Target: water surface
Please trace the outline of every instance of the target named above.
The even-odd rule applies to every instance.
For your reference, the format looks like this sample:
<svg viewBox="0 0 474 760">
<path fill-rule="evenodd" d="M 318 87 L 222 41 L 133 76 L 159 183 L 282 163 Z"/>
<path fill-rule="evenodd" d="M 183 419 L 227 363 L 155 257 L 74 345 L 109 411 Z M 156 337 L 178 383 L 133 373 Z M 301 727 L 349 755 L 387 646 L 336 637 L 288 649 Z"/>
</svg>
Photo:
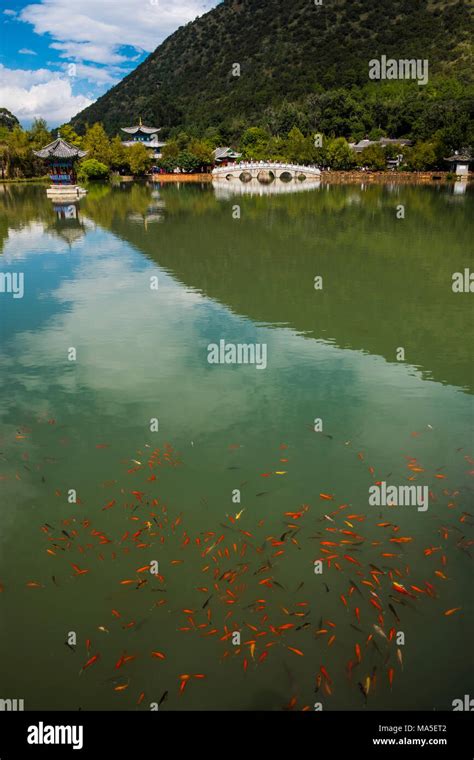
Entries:
<svg viewBox="0 0 474 760">
<path fill-rule="evenodd" d="M 367 709 L 448 709 L 472 684 L 472 406 L 472 294 L 451 292 L 452 275 L 472 264 L 473 196 L 454 194 L 452 187 L 324 186 L 296 193 L 242 195 L 225 186 L 95 185 L 77 206 L 58 208 L 46 198 L 44 186 L 2 186 L 0 271 L 24 273 L 24 298 L 0 293 L 0 422 L 0 482 L 3 509 L 0 551 L 2 698 L 24 698 L 26 709 L 147 709 L 169 691 L 160 709 L 282 709 L 296 697 L 295 710 L 321 702 L 324 709 L 365 709 L 367 703 L 358 684 L 370 679 Z M 427 513 L 412 507 L 369 507 L 368 487 L 377 482 L 428 485 L 431 495 Z M 220 341 L 266 344 L 269 364 L 264 371 L 250 365 L 209 365 L 207 346 Z M 405 634 L 400 667 L 396 644 L 375 631 L 374 625 Z M 159 561 L 159 578 L 142 569 L 154 560 Z M 206 675 L 189 681 L 181 694 L 180 675 Z M 77 634 L 75 652 L 64 643 L 71 632 Z M 101 657 L 79 675 L 82 666 L 96 653 Z M 232 631 L 241 631 L 241 647 L 232 644 Z M 313 573 L 317 559 L 324 559 L 323 575 Z M 392 582 L 400 582 L 412 597 L 396 591 Z M 314 419 L 322 418 L 323 432 L 314 432 Z M 70 489 L 77 491 L 78 504 L 67 501 Z M 159 432 L 150 432 L 151 419 L 159 419 Z M 316 276 L 323 277 L 323 290 L 314 290 Z M 405 219 L 396 219 L 399 204 L 405 207 Z M 136 657 L 116 667 L 124 653 Z M 401 347 L 406 361 L 396 361 Z"/>
</svg>

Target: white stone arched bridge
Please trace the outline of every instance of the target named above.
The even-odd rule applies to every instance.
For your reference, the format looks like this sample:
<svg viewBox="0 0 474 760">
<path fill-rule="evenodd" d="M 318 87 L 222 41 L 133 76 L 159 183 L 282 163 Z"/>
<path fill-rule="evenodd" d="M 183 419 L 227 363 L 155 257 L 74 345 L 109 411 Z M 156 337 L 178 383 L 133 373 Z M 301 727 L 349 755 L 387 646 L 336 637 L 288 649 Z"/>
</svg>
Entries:
<svg viewBox="0 0 474 760">
<path fill-rule="evenodd" d="M 244 162 L 229 164 L 226 166 L 220 166 L 213 169 L 212 174 L 213 178 L 226 180 L 239 179 L 243 181 L 249 181 L 253 179 L 258 179 L 267 182 L 272 179 L 299 179 L 299 180 L 320 178 L 321 172 L 317 166 L 311 166 L 277 162 L 256 161 L 250 162 Z"/>
</svg>

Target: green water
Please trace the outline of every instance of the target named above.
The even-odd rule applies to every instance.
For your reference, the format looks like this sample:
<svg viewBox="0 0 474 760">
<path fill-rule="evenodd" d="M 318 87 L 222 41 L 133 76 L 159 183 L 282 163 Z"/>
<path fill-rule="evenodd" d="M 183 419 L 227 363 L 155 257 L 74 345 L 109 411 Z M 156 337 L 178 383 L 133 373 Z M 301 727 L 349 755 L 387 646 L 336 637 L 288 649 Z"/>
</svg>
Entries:
<svg viewBox="0 0 474 760">
<path fill-rule="evenodd" d="M 210 186 L 94 186 L 74 210 L 55 209 L 42 187 L 3 186 L 0 196 L 0 271 L 24 274 L 24 298 L 0 292 L 0 466 L 1 698 L 24 698 L 26 709 L 147 709 L 169 692 L 159 709 L 282 709 L 295 697 L 295 710 L 320 702 L 324 709 L 447 709 L 472 688 L 473 439 L 472 435 L 473 349 L 472 293 L 452 293 L 452 275 L 472 265 L 473 193 L 455 194 L 453 188 L 329 186 L 298 193 L 234 197 Z M 368 506 L 368 490 L 374 481 L 429 486 L 430 508 Z M 220 342 L 266 344 L 267 366 L 208 364 L 208 345 Z M 374 631 L 374 624 L 405 635 L 401 646 Z M 191 678 L 180 694 L 182 674 L 204 674 L 204 679 Z M 140 569 L 158 560 L 160 577 Z M 359 685 L 371 677 L 367 706 Z M 402 583 L 412 597 L 396 592 L 391 581 Z M 160 449 L 161 463 L 148 463 L 154 449 Z M 71 632 L 78 641 L 73 650 L 64 643 Z M 240 648 L 226 633 L 241 631 Z M 96 653 L 101 657 L 79 675 L 81 668 Z M 116 669 L 122 653 L 136 657 Z M 77 491 L 78 504 L 67 501 L 70 489 Z M 314 572 L 316 560 L 324 559 L 322 575 Z M 314 419 L 322 419 L 323 432 L 314 431 Z M 159 419 L 158 432 L 150 431 L 151 419 Z M 396 219 L 399 205 L 404 205 L 405 219 Z M 166 444 L 173 448 L 169 463 L 164 456 Z M 405 361 L 397 361 L 397 349 L 404 348 Z M 89 571 L 77 576 L 72 564 Z"/>
</svg>

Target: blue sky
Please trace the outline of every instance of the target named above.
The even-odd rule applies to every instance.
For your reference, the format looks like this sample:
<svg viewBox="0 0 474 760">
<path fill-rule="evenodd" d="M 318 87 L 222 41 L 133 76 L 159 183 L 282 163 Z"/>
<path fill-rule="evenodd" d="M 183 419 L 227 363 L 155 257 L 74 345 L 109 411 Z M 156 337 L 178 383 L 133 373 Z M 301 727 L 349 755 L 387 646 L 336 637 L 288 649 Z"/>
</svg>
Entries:
<svg viewBox="0 0 474 760">
<path fill-rule="evenodd" d="M 134 68 L 168 36 L 180 26 L 205 13 L 217 4 L 218 0 L 31 0 L 2 0 L 0 11 L 0 107 L 6 107 L 15 114 L 24 127 L 28 127 L 35 116 L 45 118 L 51 128 L 67 121 L 119 81 Z"/>
</svg>

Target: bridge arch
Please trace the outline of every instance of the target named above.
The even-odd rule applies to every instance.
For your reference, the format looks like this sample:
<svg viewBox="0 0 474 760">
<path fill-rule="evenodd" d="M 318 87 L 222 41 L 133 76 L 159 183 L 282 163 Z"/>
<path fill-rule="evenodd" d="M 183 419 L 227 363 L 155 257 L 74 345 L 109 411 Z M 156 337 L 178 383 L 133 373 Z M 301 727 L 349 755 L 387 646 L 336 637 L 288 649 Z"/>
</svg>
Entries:
<svg viewBox="0 0 474 760">
<path fill-rule="evenodd" d="M 289 181 L 295 179 L 302 181 L 314 179 L 319 179 L 321 174 L 319 167 L 285 163 L 283 162 L 267 162 L 263 161 L 257 162 L 249 161 L 245 161 L 237 164 L 231 164 L 215 167 L 212 172 L 213 178 L 230 180 L 238 177 L 242 182 L 249 182 L 254 179 L 267 183 L 275 178 L 284 181 Z"/>
</svg>

